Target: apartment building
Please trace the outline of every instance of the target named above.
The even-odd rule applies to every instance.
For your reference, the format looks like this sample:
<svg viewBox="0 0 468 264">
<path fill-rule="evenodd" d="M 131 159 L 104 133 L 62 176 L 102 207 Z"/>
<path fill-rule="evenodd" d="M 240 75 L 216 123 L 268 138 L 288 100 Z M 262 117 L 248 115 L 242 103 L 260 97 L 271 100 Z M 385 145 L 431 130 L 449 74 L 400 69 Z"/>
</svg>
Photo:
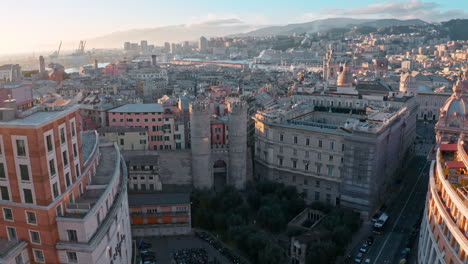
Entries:
<svg viewBox="0 0 468 264">
<path fill-rule="evenodd" d="M 79 107 L 63 108 L 47 108 L 38 106 L 22 112 L 16 112 L 14 100 L 7 100 L 6 107 L 2 109 L 0 124 L 0 209 L 2 213 L 0 219 L 0 242 L 2 246 L 1 259 L 7 256 L 9 260 L 22 258 L 24 263 L 130 263 L 131 253 L 131 239 L 126 186 L 126 167 L 120 155 L 118 147 L 112 143 L 100 144 L 97 133 L 93 131 L 82 134 Z"/>
<path fill-rule="evenodd" d="M 141 193 L 139 194 L 133 194 L 129 196 L 129 202 L 132 225 L 132 233 L 137 236 L 179 235 L 191 233 L 191 214 L 190 193 Z"/>
<path fill-rule="evenodd" d="M 184 124 L 176 122 L 177 114 L 169 108 L 164 109 L 163 105 L 154 103 L 152 104 L 128 104 L 108 111 L 109 126 L 143 127 L 147 129 L 149 140 L 148 144 L 150 150 L 172 150 L 185 149 L 185 145 Z"/>
<path fill-rule="evenodd" d="M 148 150 L 148 133 L 146 128 L 142 127 L 133 127 L 115 126 L 113 127 L 103 127 L 98 129 L 97 131 L 99 134 L 101 140 L 111 142 L 116 142 L 120 149 L 121 150 Z"/>
<path fill-rule="evenodd" d="M 407 158 L 411 156 L 413 142 L 415 138 L 416 106 L 414 98 L 391 98 L 387 100 L 363 99 L 357 95 L 325 94 L 320 93 L 296 98 L 304 101 L 292 107 L 288 105 L 260 111 L 255 115 L 255 157 L 256 169 L 254 177 L 272 180 L 295 186 L 299 192 L 305 193 L 307 202 L 320 201 L 335 205 L 340 205 L 360 211 L 363 218 L 369 217 L 386 199 L 384 190 L 390 186 Z"/>
</svg>

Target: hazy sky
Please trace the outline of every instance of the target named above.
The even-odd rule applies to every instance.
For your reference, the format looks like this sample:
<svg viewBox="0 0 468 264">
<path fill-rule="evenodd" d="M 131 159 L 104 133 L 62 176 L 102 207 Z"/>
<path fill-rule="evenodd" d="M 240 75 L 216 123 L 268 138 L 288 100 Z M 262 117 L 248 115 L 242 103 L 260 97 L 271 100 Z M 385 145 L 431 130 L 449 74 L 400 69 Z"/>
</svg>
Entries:
<svg viewBox="0 0 468 264">
<path fill-rule="evenodd" d="M 304 22 L 327 17 L 390 18 L 420 18 L 430 22 L 447 20 L 453 18 L 468 18 L 468 0 L 434 0 L 430 1 L 416 0 L 387 1 L 373 0 L 233 0 L 229 1 L 221 0 L 104 0 L 0 0 L 0 21 L 1 29 L 0 54 L 30 51 L 38 51 L 45 48 L 55 49 L 60 41 L 76 41 L 76 47 L 79 40 L 90 38 L 113 32 L 137 28 L 145 28 L 179 24 L 214 23 L 218 20 L 232 18 L 245 24 L 255 26 Z"/>
</svg>

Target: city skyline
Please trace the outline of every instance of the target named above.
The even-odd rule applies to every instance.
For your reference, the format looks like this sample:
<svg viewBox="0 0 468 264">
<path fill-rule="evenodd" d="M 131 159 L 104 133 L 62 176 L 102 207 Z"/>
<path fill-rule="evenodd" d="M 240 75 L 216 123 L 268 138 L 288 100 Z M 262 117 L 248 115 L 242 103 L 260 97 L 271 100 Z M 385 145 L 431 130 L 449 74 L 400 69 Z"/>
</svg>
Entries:
<svg viewBox="0 0 468 264">
<path fill-rule="evenodd" d="M 116 32 L 137 29 L 144 29 L 178 25 L 183 25 L 189 32 L 192 27 L 202 31 L 215 27 L 223 27 L 230 30 L 219 35 L 245 32 L 267 26 L 307 22 L 319 19 L 335 17 L 366 18 L 386 18 L 409 19 L 417 18 L 430 22 L 436 22 L 459 18 L 468 18 L 468 3 L 463 3 L 455 0 L 447 1 L 422 1 L 418 0 L 398 1 L 359 1 L 359 3 L 339 0 L 326 2 L 322 1 L 316 2 L 297 0 L 290 2 L 288 6 L 281 5 L 279 1 L 238 1 L 234 4 L 214 2 L 210 0 L 185 3 L 178 1 L 173 1 L 166 3 L 159 1 L 140 1 L 136 3 L 119 2 L 110 6 L 111 1 L 101 1 L 97 2 L 83 1 L 79 6 L 73 5 L 66 5 L 54 0 L 45 2 L 24 1 L 22 5 L 9 6 L 6 14 L 0 17 L 0 21 L 4 24 L 10 24 L 16 20 L 13 27 L 6 27 L 3 32 L 3 40 L 0 44 L 0 54 L 8 54 L 24 52 L 38 52 L 55 49 L 60 41 L 64 41 L 63 50 L 76 48 L 77 42 L 81 39 L 91 39 Z M 88 48 L 93 48 L 92 43 Z M 190 38 L 186 40 L 195 40 Z"/>
</svg>

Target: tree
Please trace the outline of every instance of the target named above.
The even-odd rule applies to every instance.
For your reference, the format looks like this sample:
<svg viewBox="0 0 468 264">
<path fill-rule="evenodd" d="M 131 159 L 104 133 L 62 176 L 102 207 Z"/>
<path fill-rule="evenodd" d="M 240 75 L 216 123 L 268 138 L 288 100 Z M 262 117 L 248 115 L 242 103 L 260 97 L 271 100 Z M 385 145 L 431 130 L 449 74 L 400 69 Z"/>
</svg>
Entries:
<svg viewBox="0 0 468 264">
<path fill-rule="evenodd" d="M 265 248 L 263 250 L 259 252 L 258 261 L 259 264 L 279 264 L 286 263 L 285 259 L 284 254 L 282 254 L 283 250 L 280 248 L 271 244 L 267 244 Z"/>
</svg>

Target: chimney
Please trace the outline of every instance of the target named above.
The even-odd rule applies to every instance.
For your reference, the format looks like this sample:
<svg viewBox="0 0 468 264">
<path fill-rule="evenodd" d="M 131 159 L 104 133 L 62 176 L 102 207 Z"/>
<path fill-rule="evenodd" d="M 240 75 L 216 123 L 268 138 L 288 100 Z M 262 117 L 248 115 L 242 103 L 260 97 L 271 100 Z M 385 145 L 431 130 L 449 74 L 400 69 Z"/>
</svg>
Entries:
<svg viewBox="0 0 468 264">
<path fill-rule="evenodd" d="M 151 64 L 152 66 L 156 66 L 156 55 L 151 55 Z"/>
<path fill-rule="evenodd" d="M 99 69 L 98 65 L 98 61 L 96 58 L 94 61 L 94 67 L 97 71 L 98 67 Z"/>
</svg>

